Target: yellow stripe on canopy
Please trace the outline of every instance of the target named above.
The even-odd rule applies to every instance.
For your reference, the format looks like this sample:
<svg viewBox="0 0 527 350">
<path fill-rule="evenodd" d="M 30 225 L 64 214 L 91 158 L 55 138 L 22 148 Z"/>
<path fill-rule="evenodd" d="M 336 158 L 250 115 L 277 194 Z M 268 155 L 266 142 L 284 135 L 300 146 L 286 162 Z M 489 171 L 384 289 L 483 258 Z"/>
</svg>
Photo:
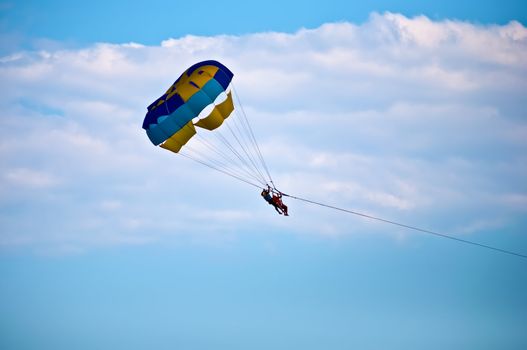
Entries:
<svg viewBox="0 0 527 350">
<path fill-rule="evenodd" d="M 187 102 L 199 89 L 194 86 L 189 82 L 191 82 L 202 88 L 207 82 L 211 80 L 219 69 L 218 67 L 212 66 L 202 66 L 192 72 L 191 76 L 186 76 L 186 71 L 176 85 L 176 89 L 179 95 L 180 95 L 184 102 Z M 203 70 L 202 74 L 198 73 Z"/>
<path fill-rule="evenodd" d="M 219 111 L 225 120 L 228 116 L 229 116 L 234 109 L 234 105 L 232 97 L 232 92 L 229 91 L 228 96 L 227 94 L 227 99 L 215 107 L 219 110 Z"/>
<path fill-rule="evenodd" d="M 197 69 L 198 73 L 199 71 L 203 71 L 210 75 L 210 76 L 214 76 L 217 72 L 219 69 L 220 68 L 216 66 L 206 65 L 207 66 L 202 66 Z"/>
<path fill-rule="evenodd" d="M 217 107 L 215 107 L 210 114 L 210 115 L 205 118 L 201 119 L 193 125 L 209 130 L 213 130 L 220 126 L 223 123 L 224 119 L 220 112 L 217 109 Z"/>
<path fill-rule="evenodd" d="M 184 102 L 187 102 L 196 92 L 200 90 L 200 89 L 190 84 L 188 80 L 184 80 L 186 81 L 179 82 L 177 85 L 177 93 L 180 95 Z"/>
<path fill-rule="evenodd" d="M 214 77 L 208 74 L 209 73 L 204 72 L 204 73 L 200 75 L 196 74 L 193 74 L 189 80 L 190 81 L 191 81 L 195 84 L 201 88 L 209 81 Z"/>
<path fill-rule="evenodd" d="M 195 127 L 190 120 L 184 127 L 174 134 L 162 144 L 160 146 L 173 152 L 178 153 L 182 146 L 186 144 L 196 133 Z"/>
<path fill-rule="evenodd" d="M 195 125 L 208 130 L 213 130 L 220 126 L 223 122 L 231 113 L 234 109 L 234 106 L 231 92 L 228 92 L 227 99 L 218 105 L 214 107 L 210 115 L 205 118 L 201 119 L 193 125 Z"/>
</svg>

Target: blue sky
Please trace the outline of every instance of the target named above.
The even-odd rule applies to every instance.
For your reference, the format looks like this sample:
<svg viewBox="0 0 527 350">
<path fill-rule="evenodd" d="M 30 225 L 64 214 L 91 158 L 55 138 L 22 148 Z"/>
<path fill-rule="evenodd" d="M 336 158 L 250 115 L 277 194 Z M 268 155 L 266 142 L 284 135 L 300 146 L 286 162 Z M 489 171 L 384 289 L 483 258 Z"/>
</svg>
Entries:
<svg viewBox="0 0 527 350">
<path fill-rule="evenodd" d="M 279 217 L 260 197 L 256 189 L 151 145 L 140 126 L 148 104 L 160 95 L 190 64 L 203 59 L 218 59 L 234 71 L 236 87 L 274 179 L 282 190 L 303 197 L 526 254 L 527 172 L 527 34 L 525 5 L 520 1 L 410 1 L 334 2 L 307 6 L 302 2 L 272 1 L 260 6 L 246 2 L 202 2 L 200 6 L 152 1 L 142 5 L 121 2 L 9 1 L 0 3 L 0 124 L 0 348 L 5 349 L 174 349 L 323 349 L 524 349 L 527 345 L 527 260 L 364 219 L 289 199 L 290 218 Z"/>
<path fill-rule="evenodd" d="M 504 24 L 513 19 L 525 24 L 527 20 L 526 4 L 522 1 L 498 1 L 494 0 L 470 1 L 414 1 L 382 0 L 358 2 L 340 1 L 331 1 L 325 6 L 298 1 L 282 1 L 272 0 L 261 6 L 252 2 L 234 1 L 201 1 L 198 10 L 193 2 L 170 2 L 154 0 L 146 2 L 102 1 L 97 0 L 89 2 L 51 1 L 3 1 L 0 10 L 2 14 L 1 28 L 2 34 L 7 36 L 6 42 L 15 45 L 30 45 L 39 39 L 54 40 L 71 44 L 87 44 L 95 42 L 105 42 L 120 43 L 133 41 L 145 44 L 156 44 L 170 36 L 178 37 L 190 34 L 196 35 L 241 34 L 269 31 L 293 32 L 302 27 L 313 28 L 327 22 L 348 21 L 359 23 L 366 21 L 371 12 L 398 12 L 408 16 L 425 15 L 433 19 L 455 19 L 481 23 L 491 23 Z"/>
</svg>

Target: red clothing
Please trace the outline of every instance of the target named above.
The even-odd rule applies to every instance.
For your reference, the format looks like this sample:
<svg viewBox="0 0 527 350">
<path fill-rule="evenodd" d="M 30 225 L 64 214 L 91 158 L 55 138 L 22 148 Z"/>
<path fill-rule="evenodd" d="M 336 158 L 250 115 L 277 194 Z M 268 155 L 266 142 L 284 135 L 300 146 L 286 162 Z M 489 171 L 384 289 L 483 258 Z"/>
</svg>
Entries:
<svg viewBox="0 0 527 350">
<path fill-rule="evenodd" d="M 272 198 L 275 205 L 283 211 L 285 215 L 288 215 L 288 209 L 286 205 L 284 205 L 281 199 L 282 196 L 280 195 L 273 195 L 273 198 Z"/>
</svg>

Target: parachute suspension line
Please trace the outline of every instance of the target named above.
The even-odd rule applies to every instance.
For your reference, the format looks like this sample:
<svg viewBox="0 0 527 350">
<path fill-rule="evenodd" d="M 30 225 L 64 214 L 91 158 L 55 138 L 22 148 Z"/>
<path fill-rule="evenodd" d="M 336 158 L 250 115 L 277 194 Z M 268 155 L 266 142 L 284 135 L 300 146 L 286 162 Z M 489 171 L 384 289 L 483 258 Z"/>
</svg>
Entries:
<svg viewBox="0 0 527 350">
<path fill-rule="evenodd" d="M 224 152 L 223 149 L 215 145 L 204 137 L 199 134 L 196 134 L 197 138 L 204 146 L 208 148 L 215 153 L 223 158 L 227 165 L 225 167 L 229 169 L 230 171 L 234 172 L 239 171 L 239 173 L 243 173 L 245 176 L 250 177 L 259 182 L 262 183 L 262 180 L 244 168 L 242 162 L 241 164 L 230 156 L 230 155 Z"/>
<path fill-rule="evenodd" d="M 206 165 L 210 168 L 220 171 L 234 177 L 248 181 L 252 181 L 254 180 L 259 183 L 265 188 L 266 180 L 260 172 L 255 172 L 247 162 L 221 133 L 219 129 L 214 132 L 209 134 L 215 135 L 235 155 L 236 155 L 241 164 L 225 154 L 222 147 L 214 144 L 200 133 L 196 133 L 192 141 L 197 142 L 217 154 L 223 157 L 225 163 L 211 156 L 199 151 L 188 144 L 178 153 L 186 156 L 196 161 L 200 159 L 199 163 Z M 188 125 L 185 125 L 184 128 L 192 128 Z M 195 153 L 193 156 L 187 152 Z"/>
<path fill-rule="evenodd" d="M 264 180 L 265 178 L 249 154 L 236 135 L 232 129 L 229 124 L 226 124 L 227 127 L 237 142 L 239 146 L 240 146 L 250 162 L 253 166 L 256 171 Z"/>
<path fill-rule="evenodd" d="M 242 169 L 237 168 L 233 168 L 220 161 L 206 156 L 201 152 L 191 147 L 186 147 L 188 148 L 180 153 L 190 156 L 197 159 L 201 160 L 201 162 L 206 163 L 210 165 L 215 168 L 221 169 L 225 172 L 250 181 L 255 181 L 261 184 L 261 180 L 255 177 L 251 174 L 248 174 L 242 171 Z"/>
<path fill-rule="evenodd" d="M 221 132 L 221 130 L 217 129 L 213 135 L 229 149 L 238 159 L 245 168 L 246 171 L 251 173 L 255 175 L 253 176 L 259 177 L 261 182 L 266 183 L 265 179 L 261 177 L 259 173 L 254 171 L 254 170 L 247 161 L 236 149 L 229 141 Z"/>
<path fill-rule="evenodd" d="M 231 118 L 227 119 L 224 123 L 229 130 L 232 136 L 230 142 L 228 137 L 224 136 L 220 128 L 216 129 L 212 134 L 238 158 L 242 165 L 242 169 L 244 165 L 247 171 L 251 173 L 255 176 L 261 179 L 260 182 L 264 184 L 267 182 L 261 172 L 255 164 L 250 155 L 244 147 L 240 141 L 241 133 L 239 138 L 235 132 L 230 126 L 230 120 L 233 119 L 233 123 L 236 119 L 232 114 Z M 242 150 L 241 151 L 232 143 L 236 144 L 237 143 Z"/>
<path fill-rule="evenodd" d="M 244 134 L 249 141 L 252 146 L 252 149 L 256 155 L 255 159 L 258 159 L 259 163 L 266 173 L 268 177 L 269 181 L 273 182 L 269 172 L 269 171 L 263 159 L 262 155 L 251 128 L 246 115 L 244 108 L 238 95 L 233 85 L 234 94 L 237 102 L 241 109 L 235 111 L 240 121 L 241 127 L 244 131 Z"/>
<path fill-rule="evenodd" d="M 260 186 L 253 183 L 252 182 L 225 171 L 200 160 L 189 155 L 181 153 L 176 153 L 178 154 L 189 159 L 222 173 L 252 186 L 257 187 L 255 188 L 260 188 Z"/>
<path fill-rule="evenodd" d="M 233 124 L 240 136 L 241 140 L 245 146 L 245 148 L 249 151 L 252 162 L 260 169 L 265 169 L 265 167 L 260 167 L 256 164 L 262 165 L 262 163 L 258 152 L 257 143 L 256 145 L 251 137 L 249 129 L 247 128 L 246 121 L 243 116 L 237 108 L 235 111 L 236 118 L 233 118 L 234 123 Z M 238 105 L 243 108 L 240 103 L 238 99 Z"/>
<path fill-rule="evenodd" d="M 249 122 L 244 112 L 241 113 L 242 117 L 242 124 L 247 133 L 248 131 L 248 137 L 251 142 L 253 145 L 253 149 L 256 151 L 257 157 L 259 160 L 268 177 L 270 182 L 274 185 L 273 180 L 270 174 L 270 172 L 264 159 L 257 142 L 251 127 L 250 126 Z"/>
<path fill-rule="evenodd" d="M 185 151 L 180 151 L 179 153 L 186 156 L 193 158 L 195 160 L 199 160 L 201 164 L 207 164 L 211 168 L 218 170 L 222 172 L 241 179 L 252 182 L 251 177 L 247 177 L 247 175 L 241 173 L 231 168 L 220 161 L 212 158 L 208 157 L 201 152 L 191 147 L 186 147 Z M 259 182 L 257 178 L 257 182 Z"/>
<path fill-rule="evenodd" d="M 243 127 L 243 123 L 240 118 L 238 113 L 235 113 L 236 117 L 234 116 L 232 117 L 234 129 L 238 132 L 239 138 L 245 147 L 246 152 L 247 151 L 249 158 L 251 162 L 255 167 L 259 169 L 258 166 L 258 160 L 257 162 L 258 157 L 255 150 L 254 146 L 251 147 L 250 137 L 247 132 Z"/>
<path fill-rule="evenodd" d="M 195 154 L 197 154 L 202 163 L 206 163 L 209 165 L 214 165 L 215 168 L 221 168 L 225 172 L 247 180 L 251 178 L 255 180 L 260 183 L 265 183 L 265 181 L 263 182 L 259 179 L 252 173 L 246 171 L 243 167 L 239 167 L 237 163 L 231 161 L 230 166 L 219 160 L 209 156 L 195 149 L 191 145 L 187 144 L 185 148 L 178 153 L 192 152 Z M 221 148 L 210 143 L 207 139 L 198 133 L 194 136 L 198 136 L 194 140 L 198 141 L 202 145 L 212 150 L 218 154 L 221 154 Z M 241 170 L 244 174 L 239 174 Z M 184 126 L 190 128 L 190 126 L 186 125 Z M 194 158 L 198 158 L 195 155 Z M 231 168 L 234 166 L 235 169 Z"/>
<path fill-rule="evenodd" d="M 246 127 L 249 131 L 249 133 L 251 137 L 251 139 L 259 157 L 260 161 L 264 168 L 268 176 L 270 181 L 273 185 L 274 188 L 274 183 L 260 149 L 257 142 L 253 131 L 240 99 L 233 83 L 232 84 L 232 89 L 234 92 L 235 97 L 237 102 L 240 107 L 241 111 L 241 115 L 243 116 L 243 120 L 245 123 Z"/>
<path fill-rule="evenodd" d="M 218 155 L 219 155 L 228 163 L 232 164 L 236 164 L 236 162 L 225 153 L 221 149 L 210 142 L 205 138 L 200 135 L 202 134 L 196 134 L 195 136 L 197 137 L 202 144 L 211 150 Z"/>
<path fill-rule="evenodd" d="M 301 201 L 335 210 L 359 216 L 370 219 L 375 220 L 413 230 L 429 234 L 463 243 L 472 245 L 507 254 L 527 259 L 527 255 L 479 243 L 436 232 L 428 230 L 413 226 L 408 225 L 385 219 L 349 210 L 326 204 L 306 199 L 283 193 L 281 195 Z"/>
<path fill-rule="evenodd" d="M 192 147 L 191 145 L 187 144 L 184 149 L 180 150 L 179 154 L 186 152 L 192 152 L 198 155 L 201 160 L 201 163 L 215 164 L 215 167 L 223 168 L 223 171 L 228 173 L 237 175 L 239 177 L 250 178 L 255 176 L 249 173 L 243 175 L 236 171 L 236 169 L 232 169 L 232 165 L 230 166 L 212 157 L 208 156 L 197 150 Z M 211 144 L 203 137 L 199 134 L 196 134 L 194 140 L 214 151 L 217 153 L 219 153 L 215 146 Z M 233 164 L 240 170 L 245 170 L 245 169 L 237 167 L 235 163 Z M 191 127 L 185 124 L 184 128 L 189 128 Z M 256 179 L 258 182 L 262 183 L 261 180 Z"/>
</svg>

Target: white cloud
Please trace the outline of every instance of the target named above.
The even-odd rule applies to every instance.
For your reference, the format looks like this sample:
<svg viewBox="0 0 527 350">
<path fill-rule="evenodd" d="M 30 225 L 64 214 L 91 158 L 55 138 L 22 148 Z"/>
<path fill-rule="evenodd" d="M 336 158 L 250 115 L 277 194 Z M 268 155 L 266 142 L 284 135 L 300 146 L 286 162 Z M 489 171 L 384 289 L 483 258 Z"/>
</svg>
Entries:
<svg viewBox="0 0 527 350">
<path fill-rule="evenodd" d="M 118 200 L 103 200 L 100 205 L 103 210 L 110 211 L 114 211 L 119 209 L 122 208 L 122 202 Z"/>
<path fill-rule="evenodd" d="M 42 171 L 25 168 L 17 168 L 13 169 L 8 169 L 3 175 L 4 181 L 13 186 L 18 186 L 28 188 L 47 188 L 57 186 L 60 182 L 59 178 L 49 173 Z"/>
<path fill-rule="evenodd" d="M 481 216 L 489 216 L 485 222 L 505 224 L 524 212 L 526 192 L 527 116 L 527 29 L 516 21 L 503 26 L 483 26 L 457 21 L 435 21 L 425 17 L 408 18 L 398 14 L 373 14 L 365 24 L 330 23 L 314 29 L 302 29 L 294 33 L 258 33 L 239 36 L 187 37 L 164 40 L 158 47 L 135 43 L 97 44 L 81 49 L 56 48 L 37 52 L 15 52 L 0 59 L 0 79 L 2 83 L 0 126 L 0 152 L 3 208 L 1 241 L 27 245 L 63 242 L 63 247 L 80 247 L 104 244 L 139 244 L 207 231 L 230 232 L 267 229 L 335 236 L 382 229 L 351 218 L 289 200 L 292 215 L 287 222 L 276 216 L 255 191 L 234 180 L 152 146 L 140 128 L 147 105 L 156 98 L 191 64 L 202 59 L 218 59 L 234 70 L 236 86 L 277 185 L 286 192 L 391 219 L 412 220 L 409 224 L 465 231 L 495 226 L 481 224 Z M 36 216 L 46 225 L 31 224 L 28 218 Z M 29 193 L 20 189 L 41 189 Z M 496 203 L 504 204 L 496 211 Z"/>
<path fill-rule="evenodd" d="M 505 194 L 501 197 L 501 201 L 506 205 L 511 207 L 514 209 L 519 210 L 525 212 L 527 211 L 527 194 L 523 193 L 514 193 L 510 194 Z"/>
</svg>

